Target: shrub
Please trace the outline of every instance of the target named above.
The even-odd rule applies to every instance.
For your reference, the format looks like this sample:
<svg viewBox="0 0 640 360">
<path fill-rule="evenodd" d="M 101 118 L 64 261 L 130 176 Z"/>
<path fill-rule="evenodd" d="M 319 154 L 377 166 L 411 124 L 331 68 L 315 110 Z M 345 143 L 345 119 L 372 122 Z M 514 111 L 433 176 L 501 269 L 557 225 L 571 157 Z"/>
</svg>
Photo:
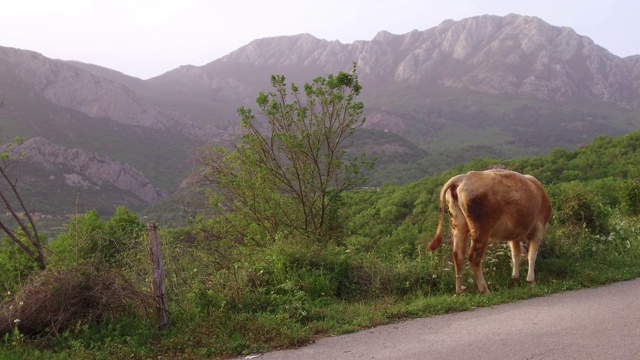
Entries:
<svg viewBox="0 0 640 360">
<path fill-rule="evenodd" d="M 25 285 L 15 296 L 13 300 L 5 302 L 0 308 L 0 334 L 10 333 L 16 326 L 20 332 L 26 334 L 35 334 L 44 333 L 55 334 L 83 323 L 100 322 L 114 320 L 124 315 L 145 316 L 147 309 L 152 309 L 151 297 L 148 293 L 137 288 L 121 273 L 115 270 L 105 269 L 98 271 L 91 267 L 82 266 L 64 270 L 47 270 L 31 277 Z"/>
<path fill-rule="evenodd" d="M 568 227 L 580 228 L 595 234 L 607 234 L 608 230 L 608 221 L 609 213 L 601 198 L 590 186 L 583 183 L 573 182 L 568 183 L 563 183 L 550 188 L 549 193 L 554 209 L 554 213 L 553 217 L 554 221 Z"/>
<path fill-rule="evenodd" d="M 635 180 L 626 183 L 621 187 L 622 208 L 625 213 L 629 215 L 640 215 L 640 179 L 633 179 Z"/>
</svg>

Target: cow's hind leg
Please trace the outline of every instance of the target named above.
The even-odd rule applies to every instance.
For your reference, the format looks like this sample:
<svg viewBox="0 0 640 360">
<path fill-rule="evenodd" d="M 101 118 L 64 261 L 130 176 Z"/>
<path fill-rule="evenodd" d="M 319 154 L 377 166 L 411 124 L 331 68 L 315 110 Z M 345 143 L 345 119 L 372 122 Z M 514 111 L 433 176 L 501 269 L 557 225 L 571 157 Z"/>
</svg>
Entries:
<svg viewBox="0 0 640 360">
<path fill-rule="evenodd" d="M 518 279 L 519 277 L 519 271 L 521 255 L 522 251 L 521 249 L 521 245 L 519 240 L 511 240 L 513 241 L 509 241 L 510 249 L 511 247 L 512 263 L 512 278 L 514 279 Z"/>
<path fill-rule="evenodd" d="M 469 260 L 471 269 L 475 277 L 476 283 L 478 287 L 479 292 L 483 293 L 486 295 L 490 294 L 488 287 L 483 275 L 482 262 L 483 258 L 485 254 L 488 243 L 488 236 L 475 236 L 472 234 L 471 246 L 469 254 Z"/>
<path fill-rule="evenodd" d="M 453 212 L 457 209 L 451 209 L 451 228 L 453 240 L 453 247 L 452 258 L 455 269 L 456 293 L 458 294 L 462 293 L 464 288 L 463 283 L 463 277 L 465 254 L 467 247 L 467 241 L 469 234 L 468 226 L 464 217 L 461 213 L 456 214 Z"/>
<path fill-rule="evenodd" d="M 537 257 L 538 252 L 541 244 L 544 231 L 544 230 L 539 230 L 530 238 L 528 252 L 528 267 L 527 282 L 531 283 L 535 282 L 535 265 Z"/>
</svg>

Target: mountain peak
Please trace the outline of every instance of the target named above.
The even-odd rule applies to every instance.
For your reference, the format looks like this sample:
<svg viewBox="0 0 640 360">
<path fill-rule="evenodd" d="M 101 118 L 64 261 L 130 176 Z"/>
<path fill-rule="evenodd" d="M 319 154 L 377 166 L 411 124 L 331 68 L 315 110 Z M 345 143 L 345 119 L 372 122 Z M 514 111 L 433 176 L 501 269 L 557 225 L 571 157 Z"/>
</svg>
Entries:
<svg viewBox="0 0 640 360">
<path fill-rule="evenodd" d="M 383 42 L 388 41 L 392 38 L 398 36 L 393 34 L 388 31 L 384 30 L 382 30 L 377 33 L 372 40 L 373 41 L 379 41 Z"/>
<path fill-rule="evenodd" d="M 331 42 L 319 39 L 309 34 L 305 33 L 291 36 L 286 36 L 270 37 L 254 40 L 245 46 L 238 49 L 220 59 L 221 61 L 230 62 L 237 62 L 251 64 L 257 66 L 262 66 L 275 65 L 285 63 L 295 63 L 311 55 L 317 48 L 325 46 Z"/>
</svg>

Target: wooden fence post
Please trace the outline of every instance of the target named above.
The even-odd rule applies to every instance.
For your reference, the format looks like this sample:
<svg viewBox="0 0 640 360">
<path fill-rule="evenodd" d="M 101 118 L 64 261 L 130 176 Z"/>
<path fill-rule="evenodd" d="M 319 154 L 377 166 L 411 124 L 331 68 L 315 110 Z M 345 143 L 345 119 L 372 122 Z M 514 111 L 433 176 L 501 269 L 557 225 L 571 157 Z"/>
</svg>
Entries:
<svg viewBox="0 0 640 360">
<path fill-rule="evenodd" d="M 151 265 L 151 288 L 156 308 L 156 316 L 158 327 L 162 330 L 168 328 L 169 324 L 169 316 L 164 284 L 164 274 L 161 251 L 157 233 L 157 225 L 153 222 L 149 222 L 147 225 L 148 238 L 149 242 L 148 246 Z"/>
</svg>

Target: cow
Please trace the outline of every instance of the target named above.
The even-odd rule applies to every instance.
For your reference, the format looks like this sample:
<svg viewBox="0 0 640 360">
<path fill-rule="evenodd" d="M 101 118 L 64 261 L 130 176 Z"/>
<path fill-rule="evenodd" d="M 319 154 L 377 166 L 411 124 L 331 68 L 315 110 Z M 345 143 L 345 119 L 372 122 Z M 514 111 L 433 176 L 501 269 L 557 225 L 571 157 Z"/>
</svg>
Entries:
<svg viewBox="0 0 640 360">
<path fill-rule="evenodd" d="M 479 292 L 486 294 L 490 293 L 483 275 L 482 262 L 489 240 L 508 242 L 511 249 L 513 265 L 512 277 L 516 280 L 519 276 L 519 267 L 521 252 L 521 241 L 528 249 L 528 270 L 527 281 L 531 283 L 535 282 L 535 262 L 542 238 L 552 214 L 552 206 L 547 194 L 539 181 L 535 177 L 503 169 L 493 169 L 484 171 L 473 171 L 452 177 L 443 187 L 440 193 L 439 220 L 435 237 L 428 245 L 429 250 L 434 251 L 441 245 L 444 206 L 445 200 L 448 204 L 453 242 L 453 260 L 456 276 L 456 293 L 462 293 L 463 286 L 464 253 L 467 247 L 467 241 L 470 234 L 471 242 L 468 258 Z"/>
</svg>

